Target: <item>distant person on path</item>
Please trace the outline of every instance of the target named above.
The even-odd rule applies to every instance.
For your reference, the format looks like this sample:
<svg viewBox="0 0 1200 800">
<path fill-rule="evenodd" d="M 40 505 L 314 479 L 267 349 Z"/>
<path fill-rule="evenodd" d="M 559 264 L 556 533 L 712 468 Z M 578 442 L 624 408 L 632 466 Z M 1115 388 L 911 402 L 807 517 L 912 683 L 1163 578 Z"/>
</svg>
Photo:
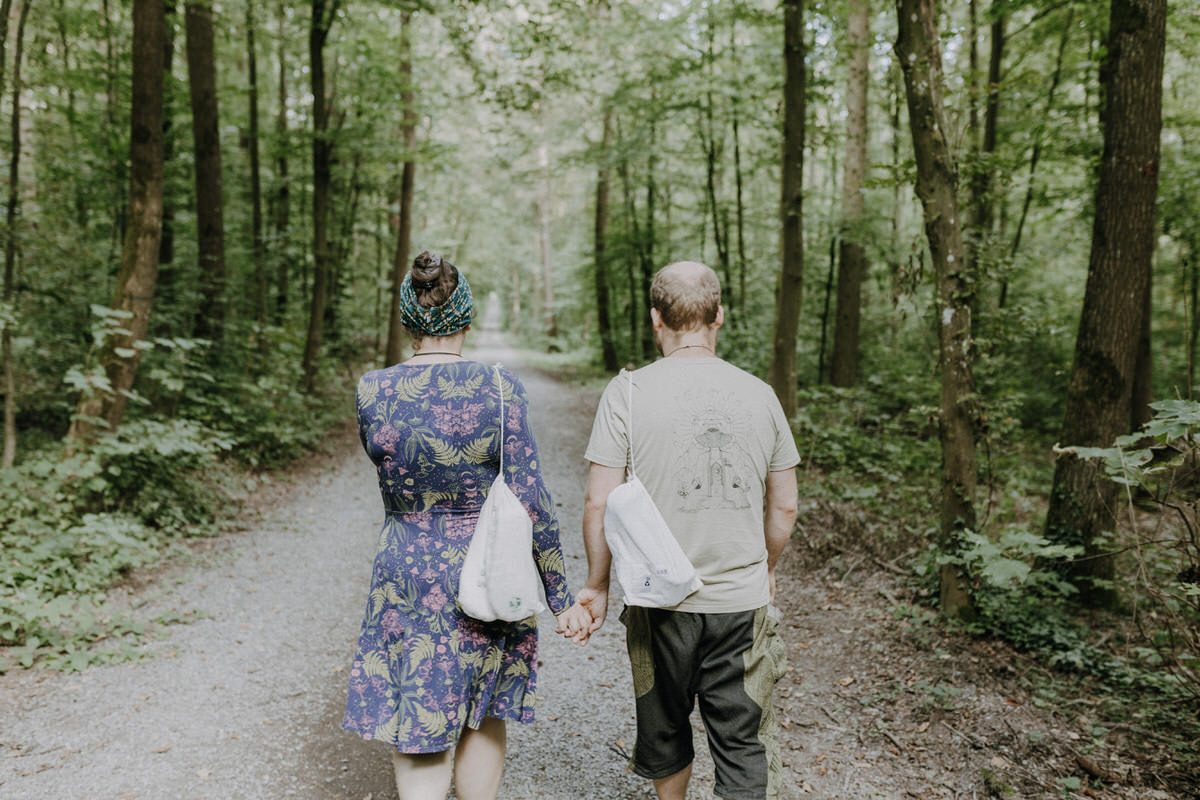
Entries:
<svg viewBox="0 0 1200 800">
<path fill-rule="evenodd" d="M 635 773 L 652 780 L 661 800 L 682 800 L 686 795 L 694 756 L 690 716 L 698 699 L 716 770 L 715 794 L 731 800 L 778 798 L 782 776 L 772 701 L 773 688 L 787 666 L 773 605 L 776 563 L 795 527 L 798 451 L 779 403 L 768 384 L 715 356 L 717 334 L 724 321 L 719 280 L 709 266 L 683 261 L 659 270 L 651 287 L 651 320 L 663 358 L 648 366 L 612 379 L 601 399 L 585 455 L 590 462 L 583 526 L 590 570 L 585 588 L 578 593 L 578 604 L 590 612 L 593 624 L 577 640 L 598 629 L 606 617 L 611 559 L 603 528 L 607 497 L 625 478 L 632 448 L 638 475 L 704 584 L 672 609 L 626 606 L 622 614 L 636 697 L 637 737 L 632 762 Z M 634 441 L 629 441 L 631 380 Z"/>
<path fill-rule="evenodd" d="M 362 444 L 376 467 L 385 510 L 358 647 L 352 665 L 343 727 L 367 739 L 384 741 L 391 747 L 400 800 L 446 798 L 453 781 L 459 800 L 491 799 L 499 795 L 506 745 L 505 720 L 533 722 L 538 643 L 536 621 L 482 622 L 465 616 L 456 601 L 461 569 L 487 491 L 498 473 L 502 446 L 507 481 L 533 519 L 534 554 L 549 606 L 564 631 L 585 628 L 592 620 L 580 607 L 572 607 L 553 502 L 542 480 L 536 443 L 530 430 L 526 392 L 517 377 L 503 369 L 498 389 L 492 368 L 460 355 L 475 310 L 467 278 L 441 257 L 422 252 L 400 288 L 401 316 L 414 338 L 415 353 L 408 361 L 363 375 L 357 386 L 357 413 Z M 500 390 L 506 415 L 504 442 L 499 441 Z"/>
</svg>

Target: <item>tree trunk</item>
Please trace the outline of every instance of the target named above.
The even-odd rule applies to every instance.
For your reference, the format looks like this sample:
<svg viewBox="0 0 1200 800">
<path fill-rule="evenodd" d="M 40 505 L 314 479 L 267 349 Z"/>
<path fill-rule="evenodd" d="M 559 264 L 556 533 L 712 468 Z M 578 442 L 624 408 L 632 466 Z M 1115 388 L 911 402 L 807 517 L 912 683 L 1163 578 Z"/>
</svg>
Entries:
<svg viewBox="0 0 1200 800">
<path fill-rule="evenodd" d="M 991 39 L 987 83 L 983 138 L 973 160 L 971 182 L 971 202 L 967 253 L 968 273 L 978 286 L 983 280 L 982 268 L 993 234 L 995 205 L 993 191 L 995 171 L 994 158 L 997 143 L 1000 93 L 1006 32 L 1004 14 L 996 14 L 991 26 Z"/>
<path fill-rule="evenodd" d="M 852 387 L 857 381 L 859 365 L 862 284 L 868 268 L 865 249 L 861 241 L 861 225 L 864 209 L 863 191 L 867 166 L 867 151 L 870 30 L 870 0 L 853 0 L 850 4 L 847 42 L 851 58 L 847 87 L 847 132 L 842 193 L 842 218 L 837 285 L 837 308 L 830 379 L 833 386 Z"/>
<path fill-rule="evenodd" d="M 165 23 L 165 10 L 163 0 L 133 0 L 133 67 L 131 110 L 129 222 L 113 306 L 130 316 L 125 322 L 125 331 L 106 342 L 99 355 L 112 389 L 111 394 L 82 396 L 67 437 L 76 441 L 92 434 L 99 423 L 115 431 L 120 425 L 142 351 L 138 345 L 146 336 L 157 274 L 162 221 L 164 148 L 162 139 Z"/>
<path fill-rule="evenodd" d="M 314 270 L 309 318 L 302 367 L 304 389 L 310 393 L 315 390 L 324 330 L 330 272 L 328 233 L 328 219 L 331 185 L 333 143 L 329 134 L 330 103 L 326 93 L 324 49 L 332 25 L 336 17 L 339 0 L 312 0 L 309 39 L 310 69 L 310 87 L 313 100 L 313 130 L 312 153 L 313 170 L 312 191 L 313 258 Z"/>
<path fill-rule="evenodd" d="M 386 364 L 401 362 L 405 330 L 400 318 L 400 289 L 410 261 L 413 198 L 415 186 L 415 156 L 417 120 L 412 70 L 411 12 L 403 12 L 401 22 L 402 26 L 399 62 L 401 77 L 400 97 L 402 106 L 401 137 L 404 144 L 405 158 L 403 163 L 399 195 L 394 201 L 398 209 L 396 246 L 392 267 L 389 326 Z"/>
<path fill-rule="evenodd" d="M 731 107 L 731 121 L 733 140 L 735 187 L 735 203 L 738 263 L 738 285 L 737 300 L 740 305 L 735 311 L 743 311 L 746 304 L 747 265 L 744 222 L 745 214 L 740 128 L 740 113 L 739 92 L 733 92 L 730 97 Z M 730 51 L 736 60 L 738 55 L 737 46 L 737 17 L 731 20 L 730 31 Z M 740 325 L 745 325 L 745 314 L 739 314 L 735 322 Z M 740 74 L 740 64 L 736 71 Z"/>
<path fill-rule="evenodd" d="M 226 272 L 224 242 L 221 157 L 212 6 L 205 0 L 185 3 L 186 45 L 192 116 L 199 265 L 201 298 L 195 321 L 195 332 L 198 337 L 219 343 L 223 335 L 226 312 Z"/>
<path fill-rule="evenodd" d="M 14 58 L 9 179 L 9 192 L 6 215 L 6 226 L 3 293 L 4 304 L 7 314 L 0 337 L 0 357 L 3 363 L 5 402 L 4 407 L 4 441 L 1 466 L 7 470 L 15 464 L 17 444 L 16 409 L 17 405 L 16 366 L 12 340 L 12 324 L 16 317 L 15 305 L 16 289 L 16 263 L 18 252 L 17 231 L 20 197 L 21 122 L 22 67 L 26 24 L 32 0 L 25 0 L 21 7 L 16 35 Z"/>
<path fill-rule="evenodd" d="M 1154 416 L 1151 406 L 1153 399 L 1152 307 L 1152 289 L 1153 277 L 1152 272 L 1147 281 L 1143 296 L 1142 322 L 1138 340 L 1131 405 L 1131 430 L 1137 431 Z"/>
<path fill-rule="evenodd" d="M 1186 398 L 1192 401 L 1195 397 L 1197 343 L 1200 339 L 1200 317 L 1197 313 L 1197 308 L 1200 303 L 1200 260 L 1194 246 L 1189 241 L 1184 262 L 1184 266 L 1189 288 L 1189 311 L 1187 345 L 1187 377 Z"/>
<path fill-rule="evenodd" d="M 649 140 L 647 146 L 645 221 L 644 235 L 639 245 L 641 286 L 641 296 L 646 299 L 648 310 L 650 294 L 655 268 L 656 238 L 656 200 L 657 196 L 656 183 L 657 157 L 657 127 L 653 113 L 649 122 Z M 642 329 L 642 351 L 651 358 L 656 351 L 656 345 L 653 329 L 649 319 L 644 319 L 645 323 Z M 657 109 L 657 92 L 652 90 L 652 106 Z"/>
<path fill-rule="evenodd" d="M 896 0 L 899 21 L 896 53 L 903 70 L 917 172 L 916 191 L 924 209 L 925 228 L 930 253 L 936 267 L 941 377 L 940 434 L 943 464 L 941 523 L 941 547 L 946 554 L 957 553 L 961 534 L 976 527 L 974 501 L 977 479 L 972 401 L 971 344 L 971 283 L 964 269 L 962 232 L 959 223 L 956 167 L 949 152 L 942 97 L 943 77 L 937 25 L 937 0 Z M 940 577 L 940 603 L 943 613 L 959 616 L 969 611 L 970 603 L 966 578 L 956 566 L 943 565 Z"/>
<path fill-rule="evenodd" d="M 550 192 L 549 159 L 546 144 L 538 144 L 537 155 L 539 172 L 538 183 L 538 194 L 535 204 L 539 257 L 542 269 L 544 333 L 551 340 L 557 337 L 557 322 L 555 305 L 554 276 L 551 247 L 549 197 Z"/>
<path fill-rule="evenodd" d="M 796 351 L 803 282 L 803 171 L 805 127 L 805 83 L 804 0 L 784 0 L 784 54 L 785 70 L 783 108 L 783 133 L 781 177 L 781 271 L 777 288 L 776 315 L 769 380 L 788 418 L 796 412 Z"/>
<path fill-rule="evenodd" d="M 652 357 L 653 350 L 644 353 L 642 349 L 643 337 L 642 328 L 650 323 L 648 313 L 649 295 L 641 296 L 639 291 L 640 255 L 641 232 L 636 211 L 628 164 L 628 147 L 624 141 L 618 119 L 617 137 L 620 154 L 617 169 L 622 191 L 626 244 L 623 249 L 625 254 L 626 280 L 630 301 L 628 317 L 629 325 L 629 349 L 628 362 L 639 363 L 643 357 Z"/>
<path fill-rule="evenodd" d="M 827 351 L 829 314 L 834 286 L 834 276 L 837 265 L 838 245 L 837 237 L 830 237 L 828 267 L 824 290 L 824 297 L 822 308 L 820 329 L 821 331 L 818 355 L 817 382 L 824 382 L 826 374 L 826 355 Z"/>
<path fill-rule="evenodd" d="M 1068 446 L 1111 446 L 1115 438 L 1130 431 L 1137 358 L 1148 298 L 1154 244 L 1162 114 L 1162 85 L 1165 39 L 1166 0 L 1113 0 L 1102 82 L 1105 103 L 1102 116 L 1104 144 L 1099 170 L 1090 261 L 1061 441 Z M 1065 569 L 1081 590 L 1081 600 L 1094 606 L 1114 603 L 1115 562 L 1104 536 L 1116 526 L 1117 486 L 1105 478 L 1098 462 L 1066 456 L 1058 460 L 1046 523 L 1047 538 L 1059 543 L 1083 546 L 1085 558 L 1069 563 Z"/>
<path fill-rule="evenodd" d="M 276 266 L 275 320 L 277 324 L 282 324 L 286 313 L 289 293 L 290 259 L 287 246 L 289 233 L 290 213 L 289 159 L 289 129 L 287 113 L 287 95 L 286 4 L 281 0 L 278 7 L 278 107 L 276 121 L 276 179 L 278 184 L 275 192 L 273 220 Z"/>
<path fill-rule="evenodd" d="M 267 325 L 269 310 L 269 285 L 263 237 L 263 219 L 260 162 L 258 75 L 255 37 L 256 27 L 253 1 L 246 4 L 246 42 L 249 85 L 248 90 L 249 139 L 251 212 L 252 256 L 256 280 L 256 320 L 261 327 Z M 261 341 L 266 342 L 265 336 Z"/>
<path fill-rule="evenodd" d="M 113 218 L 111 244 L 114 256 L 124 239 L 126 231 L 125 205 L 122 193 L 125 188 L 125 162 L 118 152 L 117 113 L 117 93 L 116 84 L 118 77 L 113 31 L 113 22 L 110 10 L 109 0 L 102 0 L 102 14 L 104 18 L 105 58 L 106 69 L 105 82 L 105 127 L 112 178 L 112 214 Z M 7 14 L 7 3 L 3 11 Z"/>
<path fill-rule="evenodd" d="M 612 133 L 612 111 L 606 108 L 604 116 L 602 141 L 596 188 L 594 226 L 594 273 L 598 326 L 601 342 L 604 369 L 610 373 L 616 372 L 619 367 L 610 312 L 610 297 L 606 243 L 608 231 L 610 178 L 610 152 Z"/>
<path fill-rule="evenodd" d="M 174 148 L 175 138 L 173 126 L 174 93 L 172 89 L 172 74 L 175 50 L 174 23 L 177 11 L 174 0 L 165 0 L 166 34 L 164 44 L 164 114 L 163 127 L 164 149 L 164 164 L 171 164 L 174 158 Z M 173 264 L 175 256 L 174 223 L 174 200 L 167 191 L 164 181 L 164 200 L 162 234 L 160 240 L 159 261 L 160 265 L 160 291 L 169 294 L 168 279 L 172 271 L 161 268 Z"/>
</svg>

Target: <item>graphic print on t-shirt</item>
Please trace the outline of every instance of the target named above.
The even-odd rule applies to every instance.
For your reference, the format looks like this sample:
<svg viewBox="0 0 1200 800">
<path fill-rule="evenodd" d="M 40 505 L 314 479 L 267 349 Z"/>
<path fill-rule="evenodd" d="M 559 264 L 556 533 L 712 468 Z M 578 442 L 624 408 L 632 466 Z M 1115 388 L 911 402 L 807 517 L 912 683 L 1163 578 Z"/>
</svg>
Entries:
<svg viewBox="0 0 1200 800">
<path fill-rule="evenodd" d="M 681 510 L 689 512 L 717 509 L 742 509 L 750 506 L 749 487 L 755 475 L 750 457 L 740 441 L 748 435 L 746 427 L 738 421 L 734 397 L 713 391 L 699 397 L 680 396 L 675 398 L 681 413 L 675 438 L 676 450 L 679 454 L 673 470 L 676 490 L 681 499 Z"/>
</svg>

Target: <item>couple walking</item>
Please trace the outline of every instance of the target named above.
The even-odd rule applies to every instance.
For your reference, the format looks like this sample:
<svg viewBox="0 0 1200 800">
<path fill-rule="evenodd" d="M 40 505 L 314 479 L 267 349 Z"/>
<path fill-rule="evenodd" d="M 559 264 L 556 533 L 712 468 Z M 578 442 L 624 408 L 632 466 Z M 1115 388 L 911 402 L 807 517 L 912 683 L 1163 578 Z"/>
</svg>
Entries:
<svg viewBox="0 0 1200 800">
<path fill-rule="evenodd" d="M 362 376 L 356 403 L 363 446 L 377 468 L 386 513 L 356 656 L 352 666 L 343 728 L 391 746 L 400 800 L 441 800 L 453 785 L 460 800 L 497 797 L 503 772 L 506 721 L 533 722 L 537 660 L 537 620 L 484 622 L 466 616 L 456 602 L 459 575 L 484 499 L 503 458 L 506 482 L 525 506 L 533 522 L 533 554 L 559 633 L 582 644 L 603 625 L 608 613 L 611 558 L 603 530 L 606 501 L 632 464 L 703 583 L 701 587 L 671 609 L 627 605 L 622 613 L 636 698 L 637 732 L 632 769 L 652 781 L 660 799 L 685 797 L 694 755 L 689 717 L 698 699 L 716 769 L 716 795 L 733 800 L 779 797 L 781 771 L 770 695 L 787 662 L 773 613 L 774 568 L 795 523 L 798 453 L 781 409 L 768 385 L 715 356 L 716 338 L 724 319 L 717 274 L 702 264 L 682 261 L 659 270 L 651 287 L 652 324 L 663 359 L 612 379 L 600 402 L 585 457 L 590 462 L 582 531 L 588 558 L 588 581 L 573 597 L 568 587 L 554 506 L 542 478 L 526 392 L 516 376 L 460 356 L 474 311 L 469 283 L 452 264 L 422 252 L 400 290 L 400 314 L 414 338 L 415 354 L 408 361 Z"/>
</svg>

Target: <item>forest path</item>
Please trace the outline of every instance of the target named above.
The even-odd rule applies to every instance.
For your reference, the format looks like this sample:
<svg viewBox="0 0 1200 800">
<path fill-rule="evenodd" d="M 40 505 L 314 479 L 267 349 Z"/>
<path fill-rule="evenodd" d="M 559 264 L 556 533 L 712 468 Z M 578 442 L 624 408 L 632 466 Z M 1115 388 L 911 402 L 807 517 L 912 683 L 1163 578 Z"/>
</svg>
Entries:
<svg viewBox="0 0 1200 800">
<path fill-rule="evenodd" d="M 131 598 L 136 615 L 149 620 L 170 613 L 192 621 L 171 627 L 146 645 L 147 659 L 68 675 L 39 669 L 0 676 L 0 799 L 19 800 L 82 796 L 102 800 L 239 799 L 386 800 L 395 796 L 387 749 L 340 731 L 348 668 L 362 615 L 381 512 L 373 470 L 348 426 L 330 443 L 334 453 L 299 465 L 289 480 L 264 482 L 246 512 L 245 532 L 196 544 L 195 555 L 161 571 Z M 1140 782 L 1127 760 L 1091 746 L 1094 719 L 1065 717 L 1036 707 L 1022 666 L 1005 651 L 970 642 L 922 621 L 918 613 L 898 614 L 904 590 L 862 554 L 848 553 L 816 570 L 801 570 L 803 551 L 827 536 L 795 536 L 781 567 L 779 600 L 792 667 L 776 691 L 785 769 L 785 798 L 978 798 L 1014 788 L 1017 797 L 1062 797 L 1061 779 L 1080 772 L 1075 758 L 1082 751 L 1114 774 L 1127 775 L 1129 785 L 1089 797 L 1168 798 Z M 628 772 L 622 754 L 634 741 L 633 699 L 621 627 L 614 614 L 585 648 L 555 637 L 549 615 L 543 615 L 538 724 L 509 726 L 510 753 L 502 796 L 508 800 L 617 800 L 653 797 L 649 784 Z M 572 587 L 586 574 L 580 527 L 585 464 L 582 458 L 598 394 L 524 366 L 519 354 L 483 334 L 471 356 L 517 368 L 529 391 L 545 477 L 558 506 Z M 826 528 L 846 542 L 859 534 L 853 518 L 823 519 L 821 504 L 803 497 L 806 525 Z M 698 755 L 691 798 L 711 797 L 712 771 L 698 717 L 693 722 Z"/>
<path fill-rule="evenodd" d="M 10 800 L 84 796 L 106 800 L 186 798 L 338 798 L 383 800 L 395 796 L 387 749 L 340 731 L 347 675 L 367 591 L 381 513 L 375 475 L 349 427 L 338 434 L 334 455 L 300 467 L 289 482 L 265 481 L 250 504 L 263 511 L 245 532 L 198 544 L 195 557 L 165 569 L 134 597 L 137 616 L 146 619 L 178 613 L 192 622 L 171 627 L 146 645 L 147 659 L 67 675 L 41 669 L 0 675 L 0 797 Z M 553 619 L 543 614 L 538 724 L 510 727 L 510 756 L 503 798 L 619 798 L 647 796 L 648 784 L 630 774 L 616 749 L 632 749 L 633 704 L 620 624 L 614 619 L 584 648 L 553 635 Z M 578 587 L 586 571 L 580 532 L 585 445 L 597 396 L 522 366 L 519 355 L 485 334 L 469 355 L 486 362 L 499 360 L 519 371 L 530 394 L 545 476 L 558 505 L 572 585 Z"/>
</svg>

